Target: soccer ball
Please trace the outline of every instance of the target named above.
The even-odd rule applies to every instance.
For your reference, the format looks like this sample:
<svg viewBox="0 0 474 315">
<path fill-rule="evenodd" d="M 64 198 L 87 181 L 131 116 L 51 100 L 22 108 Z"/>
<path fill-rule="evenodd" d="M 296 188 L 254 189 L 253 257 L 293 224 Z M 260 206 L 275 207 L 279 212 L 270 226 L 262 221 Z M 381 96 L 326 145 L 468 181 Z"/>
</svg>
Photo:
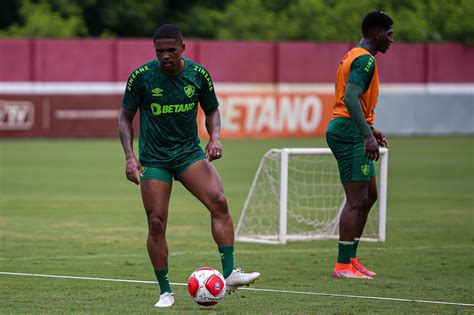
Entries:
<svg viewBox="0 0 474 315">
<path fill-rule="evenodd" d="M 193 300 L 197 303 L 204 306 L 209 306 L 217 304 L 224 296 L 226 292 L 226 287 L 224 278 L 220 272 L 213 268 L 207 267 L 199 268 L 192 273 L 189 279 L 187 284 L 188 292 Z"/>
</svg>

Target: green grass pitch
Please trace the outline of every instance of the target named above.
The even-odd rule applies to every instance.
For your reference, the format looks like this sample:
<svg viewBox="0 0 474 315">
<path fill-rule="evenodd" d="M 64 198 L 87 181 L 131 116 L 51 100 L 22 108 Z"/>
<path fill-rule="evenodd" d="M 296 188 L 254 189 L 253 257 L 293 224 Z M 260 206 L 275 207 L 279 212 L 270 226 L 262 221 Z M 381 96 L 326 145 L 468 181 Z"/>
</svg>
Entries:
<svg viewBox="0 0 474 315">
<path fill-rule="evenodd" d="M 389 160 L 387 241 L 383 243 L 362 243 L 359 248 L 360 256 L 366 258 L 366 265 L 378 272 L 377 279 L 368 282 L 331 279 L 331 271 L 337 255 L 337 241 L 292 242 L 285 246 L 236 243 L 236 265 L 248 271 L 261 271 L 262 277 L 253 287 L 266 289 L 463 303 L 474 304 L 474 137 L 415 138 L 392 138 Z M 4 140 L 0 141 L 0 272 L 8 272 L 155 281 L 145 246 L 146 224 L 138 187 L 125 179 L 123 153 L 118 140 Z M 103 314 L 156 313 L 154 306 L 160 291 L 155 284 L 43 278 L 0 274 L 0 312 L 9 314 L 32 313 L 98 313 Z M 347 297 L 239 290 L 236 294 L 226 297 L 211 309 L 199 306 L 190 299 L 184 286 L 174 286 L 176 304 L 168 313 L 182 313 L 271 314 L 357 314 L 376 313 L 399 314 L 422 313 L 473 313 L 474 308 L 466 306 L 351 298 Z M 211 236 L 209 214 L 180 184 L 175 182 L 171 199 L 168 235 L 170 254 L 170 282 L 185 283 L 193 269 L 204 265 L 221 269 L 218 252 Z M 221 173 L 235 226 L 260 159 L 269 148 L 294 147 L 327 147 L 323 138 L 309 139 L 255 140 L 223 140 L 224 158 L 214 163 Z"/>
</svg>

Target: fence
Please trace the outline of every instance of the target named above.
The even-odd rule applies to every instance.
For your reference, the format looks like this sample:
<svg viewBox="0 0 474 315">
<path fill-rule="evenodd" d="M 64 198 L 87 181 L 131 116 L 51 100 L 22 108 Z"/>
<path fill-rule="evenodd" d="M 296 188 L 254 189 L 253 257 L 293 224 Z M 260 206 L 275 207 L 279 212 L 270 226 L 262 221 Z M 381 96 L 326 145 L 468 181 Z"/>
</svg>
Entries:
<svg viewBox="0 0 474 315">
<path fill-rule="evenodd" d="M 68 40 L 38 39 L 1 39 L 0 47 L 0 137 L 116 137 L 116 120 L 125 83 L 130 72 L 155 56 L 151 40 L 123 39 L 112 40 L 90 39 Z M 308 137 L 322 135 L 329 120 L 333 99 L 333 82 L 336 70 L 342 56 L 355 43 L 267 42 L 225 42 L 201 40 L 188 40 L 184 56 L 205 66 L 212 75 L 221 105 L 222 117 L 222 132 L 224 137 Z M 460 44 L 417 44 L 395 43 L 385 55 L 376 55 L 381 85 L 376 125 L 389 134 L 474 134 L 473 114 L 474 98 L 474 47 Z"/>
</svg>

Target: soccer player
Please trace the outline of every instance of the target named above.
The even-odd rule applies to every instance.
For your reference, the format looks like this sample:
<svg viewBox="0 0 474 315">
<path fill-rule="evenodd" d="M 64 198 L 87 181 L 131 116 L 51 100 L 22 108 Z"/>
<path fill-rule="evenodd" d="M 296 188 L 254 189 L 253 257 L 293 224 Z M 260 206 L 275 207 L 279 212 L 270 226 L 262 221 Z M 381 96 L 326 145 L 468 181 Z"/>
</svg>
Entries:
<svg viewBox="0 0 474 315">
<path fill-rule="evenodd" d="M 379 82 L 376 62 L 374 57 L 377 52 L 385 53 L 393 42 L 393 20 L 383 12 L 372 12 L 367 14 L 362 23 L 362 29 L 363 37 L 358 45 L 347 53 L 342 59 L 337 71 L 335 84 L 336 96 L 332 118 L 328 126 L 326 134 L 327 142 L 338 162 L 340 177 L 346 196 L 346 202 L 340 215 L 339 232 L 339 251 L 337 261 L 333 271 L 333 277 L 340 278 L 371 279 L 377 274 L 367 269 L 362 265 L 357 257 L 357 248 L 366 223 L 369 211 L 377 199 L 377 193 L 374 161 L 379 159 L 379 146 L 389 147 L 384 134 L 373 126 L 377 101 Z"/>
<path fill-rule="evenodd" d="M 155 307 L 171 307 L 174 303 L 174 297 L 168 279 L 168 251 L 166 233 L 169 203 L 173 180 L 177 180 L 200 201 L 204 204 L 211 214 L 211 225 L 212 235 L 218 247 L 228 292 L 232 292 L 241 286 L 251 284 L 261 275 L 257 272 L 246 273 L 234 268 L 234 229 L 220 177 L 216 169 L 210 162 L 222 157 L 223 151 L 220 141 L 220 113 L 212 80 L 207 70 L 200 65 L 181 56 L 185 49 L 182 33 L 177 26 L 166 24 L 159 27 L 155 32 L 153 40 L 157 58 L 146 63 L 134 71 L 129 77 L 123 98 L 119 120 L 119 132 L 126 159 L 126 178 L 140 186 L 142 199 L 148 222 L 147 250 L 160 287 L 160 297 Z M 204 153 L 199 144 L 196 119 L 198 102 L 205 113 L 205 125 L 210 138 Z M 132 121 L 138 109 L 140 113 L 139 156 L 138 161 L 133 151 L 133 132 Z"/>
</svg>

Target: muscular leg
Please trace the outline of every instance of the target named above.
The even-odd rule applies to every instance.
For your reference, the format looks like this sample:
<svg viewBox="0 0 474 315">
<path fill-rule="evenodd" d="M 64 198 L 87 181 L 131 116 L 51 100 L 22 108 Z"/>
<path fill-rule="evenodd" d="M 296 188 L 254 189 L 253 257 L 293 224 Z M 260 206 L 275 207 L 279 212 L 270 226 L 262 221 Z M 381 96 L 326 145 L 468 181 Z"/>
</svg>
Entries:
<svg viewBox="0 0 474 315">
<path fill-rule="evenodd" d="M 211 216 L 211 226 L 213 238 L 219 247 L 233 246 L 234 242 L 234 232 L 233 223 L 228 208 L 227 200 L 224 194 L 221 179 L 213 165 L 204 159 L 198 161 L 192 165 L 182 173 L 180 180 L 185 187 L 197 198 L 205 205 L 210 212 Z"/>
<path fill-rule="evenodd" d="M 340 231 L 338 249 L 339 247 L 337 262 L 332 275 L 337 278 L 356 278 L 363 279 L 367 277 L 360 272 L 354 269 L 351 259 L 354 258 L 354 245 L 359 242 L 354 240 L 358 232 L 364 229 L 359 226 L 363 220 L 364 225 L 367 217 L 368 210 L 366 212 L 369 187 L 369 182 L 359 181 L 357 182 L 350 182 L 342 183 L 346 194 L 346 202 L 341 213 L 339 225 Z"/>
<path fill-rule="evenodd" d="M 376 179 L 374 175 L 369 182 L 348 182 L 343 184 L 346 194 L 347 199 L 340 218 L 340 237 L 338 262 L 335 268 L 346 268 L 349 261 L 356 273 L 351 275 L 338 273 L 337 270 L 332 272 L 335 277 L 352 277 L 359 278 L 374 277 L 376 273 L 367 269 L 362 265 L 357 258 L 357 252 L 358 244 L 366 223 L 369 211 L 377 199 Z"/>
<path fill-rule="evenodd" d="M 365 226 L 364 213 L 368 203 L 367 203 L 369 187 L 369 182 L 347 182 L 343 184 L 346 195 L 346 202 L 341 213 L 339 225 L 340 229 L 340 241 L 352 242 L 360 230 L 359 223 L 363 220 Z M 365 213 L 365 221 L 367 217 Z"/>
<path fill-rule="evenodd" d="M 377 199 L 377 194 L 376 177 L 372 176 L 370 179 L 369 184 L 366 202 L 364 206 L 359 210 L 359 214 L 357 220 L 355 238 L 360 238 L 362 234 L 365 227 L 367 221 L 368 215 L 372 207 L 375 203 Z"/>
<path fill-rule="evenodd" d="M 235 291 L 238 287 L 251 284 L 260 277 L 260 273 L 256 272 L 250 273 L 245 273 L 238 269 L 234 269 L 234 231 L 232 219 L 229 212 L 226 198 L 224 194 L 221 180 L 216 169 L 207 160 L 203 159 L 198 161 L 185 170 L 179 179 L 185 187 L 205 205 L 210 212 L 211 216 L 211 227 L 213 237 L 219 248 L 223 270 L 223 275 L 226 280 L 227 293 Z"/>
<path fill-rule="evenodd" d="M 149 256 L 155 271 L 162 270 L 168 267 L 168 250 L 166 238 L 166 230 L 168 214 L 168 209 L 172 185 L 163 181 L 153 180 L 145 180 L 140 183 L 142 199 L 146 211 L 148 222 L 148 230 L 147 247 Z"/>
</svg>

